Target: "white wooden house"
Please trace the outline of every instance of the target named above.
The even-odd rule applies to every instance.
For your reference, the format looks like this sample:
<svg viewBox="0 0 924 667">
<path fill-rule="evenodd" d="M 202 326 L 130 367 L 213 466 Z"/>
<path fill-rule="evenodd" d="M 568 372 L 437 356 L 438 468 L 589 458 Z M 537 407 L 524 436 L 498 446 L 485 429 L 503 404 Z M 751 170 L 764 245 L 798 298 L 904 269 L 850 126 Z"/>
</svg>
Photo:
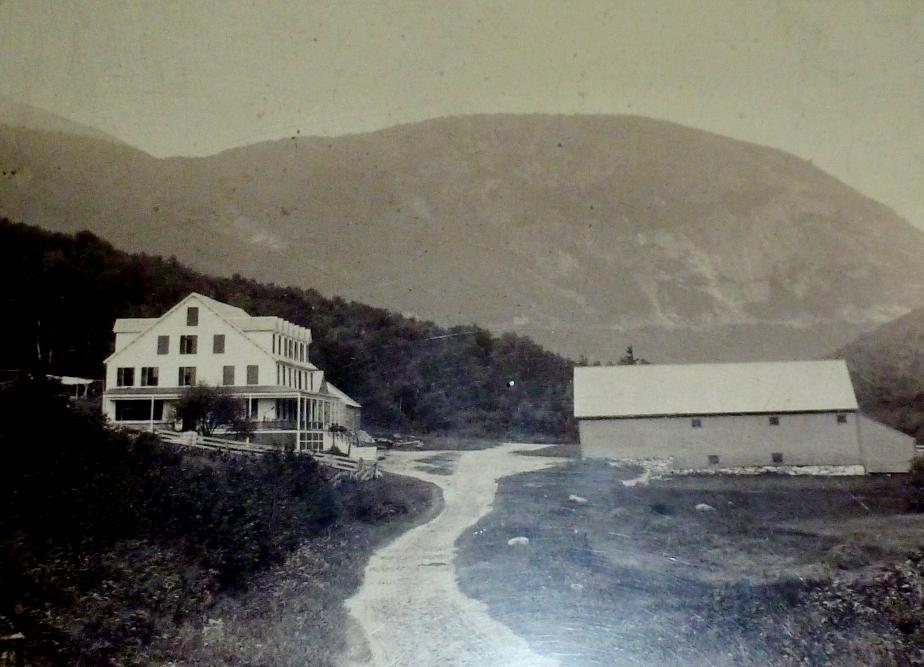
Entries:
<svg viewBox="0 0 924 667">
<path fill-rule="evenodd" d="M 574 368 L 574 415 L 578 419 L 582 457 L 616 459 L 671 458 L 676 468 L 695 469 L 777 466 L 863 466 L 867 472 L 907 472 L 914 454 L 914 439 L 861 416 L 845 361 L 812 361 L 668 365 L 637 365 Z"/>
<path fill-rule="evenodd" d="M 114 424 L 149 429 L 175 426 L 174 405 L 186 387 L 199 384 L 221 387 L 243 401 L 255 428 L 254 441 L 292 446 L 300 450 L 318 451 L 330 449 L 340 438 L 330 426 L 341 426 L 354 430 L 359 429 L 360 405 L 325 379 L 324 372 L 309 362 L 310 330 L 276 317 L 251 316 L 241 309 L 193 292 L 159 318 L 123 318 L 114 322 L 115 350 L 106 360 L 106 382 L 103 397 L 103 412 Z"/>
</svg>

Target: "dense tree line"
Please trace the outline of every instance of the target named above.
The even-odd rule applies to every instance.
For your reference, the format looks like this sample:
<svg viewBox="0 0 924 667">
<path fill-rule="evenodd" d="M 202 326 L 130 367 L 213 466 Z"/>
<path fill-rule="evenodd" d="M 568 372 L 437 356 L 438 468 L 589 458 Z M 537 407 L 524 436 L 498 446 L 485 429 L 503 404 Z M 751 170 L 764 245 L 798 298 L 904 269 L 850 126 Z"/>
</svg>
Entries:
<svg viewBox="0 0 924 667">
<path fill-rule="evenodd" d="M 366 424 L 382 429 L 556 438 L 573 437 L 574 426 L 571 414 L 571 363 L 546 351 L 529 339 L 511 334 L 496 336 L 476 326 L 443 327 L 359 303 L 325 297 L 315 290 L 262 284 L 240 276 L 220 278 L 200 274 L 171 259 L 122 252 L 87 231 L 68 236 L 5 220 L 0 221 L 0 271 L 5 287 L 1 301 L 7 325 L 0 332 L 0 369 L 41 367 L 52 373 L 102 377 L 102 360 L 112 351 L 112 322 L 118 317 L 156 317 L 193 290 L 260 315 L 276 315 L 313 330 L 311 358 L 337 385 L 363 404 Z"/>
</svg>

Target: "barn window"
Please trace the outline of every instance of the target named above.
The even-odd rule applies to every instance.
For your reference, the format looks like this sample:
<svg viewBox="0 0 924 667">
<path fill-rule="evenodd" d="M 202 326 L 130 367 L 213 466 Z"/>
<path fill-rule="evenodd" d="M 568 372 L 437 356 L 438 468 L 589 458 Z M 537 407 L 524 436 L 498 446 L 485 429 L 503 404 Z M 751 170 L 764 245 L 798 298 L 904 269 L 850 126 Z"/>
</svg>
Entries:
<svg viewBox="0 0 924 667">
<path fill-rule="evenodd" d="M 235 381 L 235 368 L 232 364 L 228 366 L 223 366 L 223 385 L 229 386 L 234 385 Z"/>
<path fill-rule="evenodd" d="M 691 423 L 691 427 L 694 428 L 701 428 L 701 419 L 699 418 L 692 418 Z"/>
<path fill-rule="evenodd" d="M 199 311 L 198 307 L 188 307 L 187 310 L 187 326 L 197 326 L 199 318 Z"/>
<path fill-rule="evenodd" d="M 213 337 L 213 353 L 220 354 L 225 352 L 225 334 L 215 334 Z"/>
<path fill-rule="evenodd" d="M 847 415 L 845 414 L 838 414 L 837 417 L 837 423 L 842 424 L 846 424 L 847 422 Z"/>
<path fill-rule="evenodd" d="M 770 416 L 769 419 L 769 424 L 773 426 L 777 426 L 780 424 L 780 420 L 779 416 Z"/>
<path fill-rule="evenodd" d="M 783 454 L 778 452 L 771 454 L 771 459 L 772 463 L 783 463 Z"/>
<path fill-rule="evenodd" d="M 708 455 L 708 463 L 711 465 L 718 465 L 720 461 L 720 459 L 719 455 L 711 454 L 713 455 Z"/>
<path fill-rule="evenodd" d="M 165 335 L 159 335 L 157 338 L 157 355 L 164 355 L 169 353 L 169 336 Z"/>
<path fill-rule="evenodd" d="M 259 384 L 259 365 L 247 365 L 247 385 L 255 385 Z"/>
</svg>

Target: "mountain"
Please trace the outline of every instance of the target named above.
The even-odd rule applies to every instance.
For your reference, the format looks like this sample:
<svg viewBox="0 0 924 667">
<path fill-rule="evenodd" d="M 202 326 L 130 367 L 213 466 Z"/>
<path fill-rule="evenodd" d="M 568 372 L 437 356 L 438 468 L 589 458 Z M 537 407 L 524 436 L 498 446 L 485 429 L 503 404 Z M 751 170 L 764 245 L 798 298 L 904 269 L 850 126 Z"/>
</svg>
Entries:
<svg viewBox="0 0 924 667">
<path fill-rule="evenodd" d="M 0 125 L 43 131 L 59 135 L 63 134 L 81 136 L 124 145 L 122 141 L 108 134 L 90 126 L 63 118 L 34 106 L 23 104 L 4 96 L 0 95 Z"/>
<path fill-rule="evenodd" d="M 918 442 L 924 444 L 924 308 L 919 308 L 860 337 L 843 348 L 837 355 L 847 360 L 859 401 L 863 410 L 880 421 L 917 437 Z"/>
<path fill-rule="evenodd" d="M 862 333 L 924 303 L 924 235 L 889 210 L 793 155 L 660 121 L 626 116 L 483 115 L 441 119 L 339 138 L 292 138 L 246 146 L 204 158 L 157 159 L 129 147 L 95 139 L 13 127 L 0 127 L 0 214 L 59 231 L 92 230 L 123 249 L 175 256 L 199 270 L 312 288 L 446 324 L 476 323 L 496 331 L 516 331 L 566 356 L 615 361 L 628 343 L 651 362 L 805 358 L 828 353 Z"/>
</svg>

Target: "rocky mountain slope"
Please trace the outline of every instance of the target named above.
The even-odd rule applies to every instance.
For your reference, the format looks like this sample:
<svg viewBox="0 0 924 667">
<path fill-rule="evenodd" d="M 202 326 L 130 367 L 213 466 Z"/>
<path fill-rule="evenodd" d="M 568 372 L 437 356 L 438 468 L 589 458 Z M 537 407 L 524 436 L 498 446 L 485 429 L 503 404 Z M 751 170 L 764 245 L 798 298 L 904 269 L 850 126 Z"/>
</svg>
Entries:
<svg viewBox="0 0 924 667">
<path fill-rule="evenodd" d="M 63 232 L 88 228 L 124 249 L 175 256 L 201 270 L 303 286 L 450 324 L 474 322 L 498 331 L 516 331 L 568 356 L 614 361 L 629 342 L 650 361 L 798 358 L 826 354 L 861 333 L 924 303 L 924 235 L 891 211 L 792 155 L 668 123 L 635 117 L 603 116 L 486 115 L 442 119 L 338 138 L 292 138 L 246 146 L 209 157 L 157 159 L 129 147 L 96 138 L 8 126 L 0 128 L 0 214 Z"/>
</svg>

